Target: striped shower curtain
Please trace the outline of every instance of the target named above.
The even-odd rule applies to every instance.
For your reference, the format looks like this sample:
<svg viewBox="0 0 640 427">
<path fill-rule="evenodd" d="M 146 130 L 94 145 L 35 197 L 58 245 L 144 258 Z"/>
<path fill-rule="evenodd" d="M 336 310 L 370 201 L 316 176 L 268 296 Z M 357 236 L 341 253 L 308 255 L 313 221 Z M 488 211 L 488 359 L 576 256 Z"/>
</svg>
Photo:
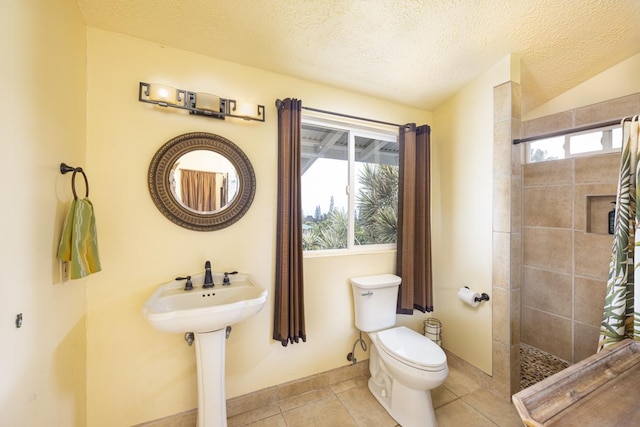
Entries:
<svg viewBox="0 0 640 427">
<path fill-rule="evenodd" d="M 634 275 L 640 277 L 640 223 L 640 211 L 636 210 L 636 201 L 640 199 L 640 153 L 638 143 L 640 129 L 637 115 L 631 120 L 622 121 L 623 134 L 621 163 L 616 201 L 616 210 L 615 227 L 603 314 L 598 351 L 626 338 L 640 339 L 640 286 L 634 288 Z"/>
</svg>

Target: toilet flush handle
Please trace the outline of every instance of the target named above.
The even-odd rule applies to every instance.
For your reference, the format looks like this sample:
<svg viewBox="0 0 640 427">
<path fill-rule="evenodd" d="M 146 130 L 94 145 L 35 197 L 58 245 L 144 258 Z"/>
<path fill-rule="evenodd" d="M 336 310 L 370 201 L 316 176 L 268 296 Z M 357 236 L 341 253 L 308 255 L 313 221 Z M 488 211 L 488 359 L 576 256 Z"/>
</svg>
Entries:
<svg viewBox="0 0 640 427">
<path fill-rule="evenodd" d="M 365 296 L 369 296 L 373 295 L 373 292 L 371 291 L 369 291 L 360 295 Z"/>
</svg>

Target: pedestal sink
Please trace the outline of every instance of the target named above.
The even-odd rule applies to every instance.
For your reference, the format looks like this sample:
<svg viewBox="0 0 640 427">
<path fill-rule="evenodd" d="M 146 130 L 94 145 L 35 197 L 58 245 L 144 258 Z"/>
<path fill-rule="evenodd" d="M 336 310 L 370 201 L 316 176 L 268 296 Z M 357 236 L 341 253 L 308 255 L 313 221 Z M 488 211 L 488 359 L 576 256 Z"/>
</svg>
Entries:
<svg viewBox="0 0 640 427">
<path fill-rule="evenodd" d="M 202 288 L 204 274 L 192 276 L 193 290 L 184 290 L 185 282 L 175 280 L 159 286 L 143 307 L 143 314 L 154 328 L 164 332 L 175 333 L 193 332 L 195 337 L 198 390 L 198 427 L 226 427 L 225 366 L 225 343 L 227 327 L 258 313 L 264 306 L 269 293 L 255 284 L 247 274 L 235 274 L 229 277 L 230 285 L 223 285 L 223 273 L 213 273 L 215 287 L 206 289 Z"/>
</svg>

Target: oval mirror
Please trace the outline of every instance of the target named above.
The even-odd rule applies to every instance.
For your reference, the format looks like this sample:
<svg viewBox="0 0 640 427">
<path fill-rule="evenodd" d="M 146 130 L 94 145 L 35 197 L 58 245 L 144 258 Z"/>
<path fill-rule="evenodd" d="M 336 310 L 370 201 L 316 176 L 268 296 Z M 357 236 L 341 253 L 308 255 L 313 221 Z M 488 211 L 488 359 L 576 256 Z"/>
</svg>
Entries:
<svg viewBox="0 0 640 427">
<path fill-rule="evenodd" d="M 155 204 L 164 216 L 176 224 L 185 228 L 200 231 L 212 231 L 226 227 L 234 223 L 244 215 L 253 201 L 256 183 L 253 169 L 249 160 L 239 147 L 227 139 L 218 135 L 207 133 L 188 133 L 172 139 L 162 146 L 154 156 L 149 167 L 148 182 L 151 196 Z"/>
</svg>

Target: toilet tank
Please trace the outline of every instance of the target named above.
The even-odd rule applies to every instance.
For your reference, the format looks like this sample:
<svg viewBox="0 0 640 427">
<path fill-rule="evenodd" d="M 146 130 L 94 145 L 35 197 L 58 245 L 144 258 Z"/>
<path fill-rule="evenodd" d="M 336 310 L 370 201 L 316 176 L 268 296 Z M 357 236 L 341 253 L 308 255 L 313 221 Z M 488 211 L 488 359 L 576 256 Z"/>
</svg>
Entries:
<svg viewBox="0 0 640 427">
<path fill-rule="evenodd" d="M 364 332 L 371 332 L 389 328 L 395 325 L 396 321 L 396 312 L 398 292 L 398 288 L 401 282 L 401 278 L 392 274 L 384 274 L 382 275 L 366 276 L 351 278 L 352 287 L 354 298 L 355 320 L 355 324 L 358 329 Z"/>
</svg>

